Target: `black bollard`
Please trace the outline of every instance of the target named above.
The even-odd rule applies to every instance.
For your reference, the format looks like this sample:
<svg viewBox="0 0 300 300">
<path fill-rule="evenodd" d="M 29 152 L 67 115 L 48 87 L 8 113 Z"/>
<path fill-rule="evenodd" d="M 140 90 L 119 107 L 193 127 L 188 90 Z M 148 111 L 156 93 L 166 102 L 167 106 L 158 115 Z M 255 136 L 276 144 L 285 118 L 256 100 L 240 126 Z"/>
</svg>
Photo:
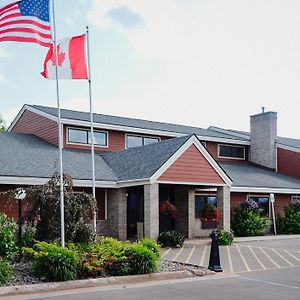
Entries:
<svg viewBox="0 0 300 300">
<path fill-rule="evenodd" d="M 219 245 L 218 240 L 218 234 L 217 230 L 213 230 L 210 236 L 212 238 L 211 247 L 210 257 L 208 269 L 217 272 L 222 272 L 223 270 L 220 265 Z"/>
</svg>

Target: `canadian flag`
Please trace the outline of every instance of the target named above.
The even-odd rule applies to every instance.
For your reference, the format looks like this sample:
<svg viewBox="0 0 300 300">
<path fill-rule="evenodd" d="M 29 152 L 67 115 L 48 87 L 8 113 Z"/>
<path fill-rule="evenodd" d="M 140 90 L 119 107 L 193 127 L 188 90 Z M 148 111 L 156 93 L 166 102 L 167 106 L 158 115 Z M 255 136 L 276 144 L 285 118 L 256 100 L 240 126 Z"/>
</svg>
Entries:
<svg viewBox="0 0 300 300">
<path fill-rule="evenodd" d="M 85 52 L 85 40 L 86 36 L 84 35 L 77 36 L 70 38 L 64 38 L 61 42 L 57 44 L 57 52 L 58 74 L 59 79 L 88 79 L 87 72 Z M 44 62 L 44 71 L 41 73 L 44 78 L 51 79 L 56 79 L 56 59 L 54 51 L 54 47 L 51 47 L 48 52 L 46 58 Z"/>
</svg>

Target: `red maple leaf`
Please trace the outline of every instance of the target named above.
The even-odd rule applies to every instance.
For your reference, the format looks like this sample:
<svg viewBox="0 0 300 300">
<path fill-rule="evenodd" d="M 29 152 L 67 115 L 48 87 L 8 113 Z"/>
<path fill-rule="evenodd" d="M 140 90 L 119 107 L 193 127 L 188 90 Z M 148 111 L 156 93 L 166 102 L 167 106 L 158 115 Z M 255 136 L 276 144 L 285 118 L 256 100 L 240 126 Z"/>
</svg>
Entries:
<svg viewBox="0 0 300 300">
<path fill-rule="evenodd" d="M 61 52 L 60 46 L 58 46 L 57 49 L 57 53 L 58 57 L 57 62 L 58 60 L 58 66 L 62 66 L 63 63 L 65 59 L 66 54 L 67 53 Z M 51 59 L 51 61 L 54 67 L 56 65 L 56 61 L 54 53 L 53 54 L 53 55 Z"/>
</svg>

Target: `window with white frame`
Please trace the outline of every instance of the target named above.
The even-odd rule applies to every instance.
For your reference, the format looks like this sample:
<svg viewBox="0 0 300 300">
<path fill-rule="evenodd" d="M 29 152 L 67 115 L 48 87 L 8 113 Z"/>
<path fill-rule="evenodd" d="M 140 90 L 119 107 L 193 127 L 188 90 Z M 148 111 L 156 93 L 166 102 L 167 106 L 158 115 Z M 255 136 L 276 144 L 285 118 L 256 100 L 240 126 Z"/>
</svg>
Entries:
<svg viewBox="0 0 300 300">
<path fill-rule="evenodd" d="M 159 142 L 160 140 L 160 138 L 156 137 L 138 136 L 134 135 L 126 135 L 126 144 L 127 148 L 131 148 L 141 146 L 147 145 Z"/>
<path fill-rule="evenodd" d="M 76 144 L 89 145 L 91 144 L 91 131 L 86 129 L 68 128 L 68 143 Z M 102 146 L 105 147 L 108 145 L 107 138 L 107 132 L 99 131 L 94 131 L 94 144 L 98 146 Z"/>
<path fill-rule="evenodd" d="M 261 196 L 251 195 L 247 197 L 249 198 L 247 199 L 255 201 L 257 203 L 259 208 L 263 210 L 262 211 L 263 216 L 268 217 L 270 216 L 270 197 L 268 196 Z"/>
<path fill-rule="evenodd" d="M 244 160 L 245 158 L 245 147 L 241 146 L 231 145 L 225 145 L 219 144 L 218 147 L 218 155 L 219 157 L 235 159 L 240 159 Z"/>
</svg>

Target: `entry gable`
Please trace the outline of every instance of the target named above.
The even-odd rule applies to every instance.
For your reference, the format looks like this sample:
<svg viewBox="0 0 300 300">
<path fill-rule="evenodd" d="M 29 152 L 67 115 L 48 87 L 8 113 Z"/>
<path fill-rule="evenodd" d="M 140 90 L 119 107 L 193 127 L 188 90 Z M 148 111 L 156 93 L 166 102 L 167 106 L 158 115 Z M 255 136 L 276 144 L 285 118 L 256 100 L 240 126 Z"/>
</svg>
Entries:
<svg viewBox="0 0 300 300">
<path fill-rule="evenodd" d="M 203 146 L 196 136 L 192 136 L 156 173 L 151 178 L 152 181 L 186 183 L 204 185 L 231 185 L 232 181 L 225 172 L 218 164 Z"/>
</svg>

